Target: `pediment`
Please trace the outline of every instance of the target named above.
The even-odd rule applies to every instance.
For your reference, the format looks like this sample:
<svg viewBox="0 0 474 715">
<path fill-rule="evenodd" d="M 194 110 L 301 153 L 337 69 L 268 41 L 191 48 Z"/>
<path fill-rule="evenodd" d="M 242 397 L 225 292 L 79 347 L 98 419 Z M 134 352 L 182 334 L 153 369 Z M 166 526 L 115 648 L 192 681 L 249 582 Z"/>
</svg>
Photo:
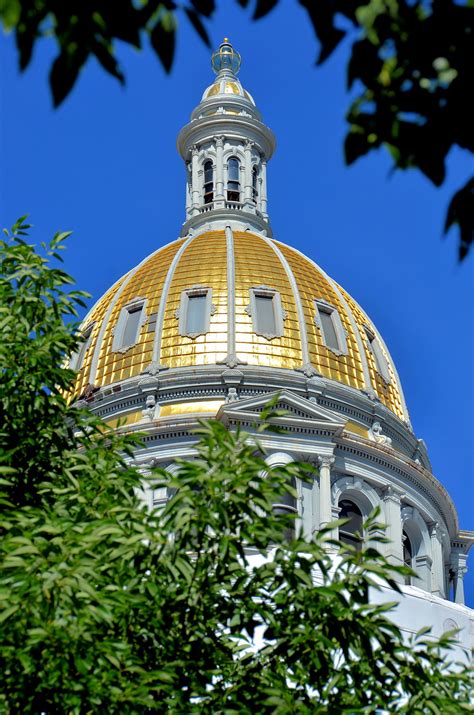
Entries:
<svg viewBox="0 0 474 715">
<path fill-rule="evenodd" d="M 319 405 L 288 390 L 281 390 L 249 398 L 237 400 L 226 404 L 219 411 L 219 415 L 241 419 L 251 419 L 258 421 L 260 414 L 268 404 L 268 402 L 278 396 L 278 400 L 275 405 L 275 409 L 286 410 L 287 415 L 277 418 L 278 422 L 310 421 L 326 425 L 335 429 L 342 429 L 346 423 L 346 419 Z"/>
</svg>

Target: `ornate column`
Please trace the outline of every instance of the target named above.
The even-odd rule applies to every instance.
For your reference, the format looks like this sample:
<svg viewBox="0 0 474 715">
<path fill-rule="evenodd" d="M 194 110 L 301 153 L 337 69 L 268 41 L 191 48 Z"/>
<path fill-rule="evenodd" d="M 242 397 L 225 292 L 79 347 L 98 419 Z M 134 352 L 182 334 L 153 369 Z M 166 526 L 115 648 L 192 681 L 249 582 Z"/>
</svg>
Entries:
<svg viewBox="0 0 474 715">
<path fill-rule="evenodd" d="M 264 218 L 268 218 L 267 207 L 267 163 L 265 159 L 262 159 L 261 168 L 261 180 L 262 178 L 261 187 L 261 210 Z"/>
<path fill-rule="evenodd" d="M 331 487 L 330 473 L 331 467 L 335 460 L 333 456 L 318 456 L 318 461 L 320 466 L 319 491 L 320 500 L 319 507 L 319 527 L 322 528 L 332 520 Z"/>
<path fill-rule="evenodd" d="M 246 140 L 244 146 L 245 163 L 244 182 L 244 203 L 251 207 L 253 210 L 254 206 L 252 199 L 252 150 L 253 144 L 250 140 Z"/>
<path fill-rule="evenodd" d="M 415 557 L 413 567 L 417 574 L 414 580 L 413 585 L 417 586 L 422 589 L 430 592 L 431 588 L 432 560 L 426 553 Z"/>
<path fill-rule="evenodd" d="M 193 145 L 192 148 L 192 211 L 193 215 L 197 215 L 199 213 L 200 197 L 199 185 L 198 168 L 198 162 L 199 150 L 197 145 Z"/>
<path fill-rule="evenodd" d="M 451 571 L 454 577 L 454 603 L 465 605 L 464 584 L 463 580 L 467 570 L 466 562 L 467 560 L 467 555 L 459 552 L 454 552 L 451 556 Z"/>
<path fill-rule="evenodd" d="M 432 567 L 431 580 L 431 592 L 436 595 L 441 597 L 445 597 L 444 560 L 443 557 L 443 552 L 441 539 L 442 535 L 439 523 L 438 522 L 434 522 L 429 525 L 431 544 Z"/>
<path fill-rule="evenodd" d="M 384 491 L 382 498 L 386 529 L 385 534 L 390 541 L 385 547 L 385 554 L 389 561 L 394 565 L 399 566 L 403 565 L 402 521 L 401 512 L 401 500 L 402 494 L 396 491 L 389 484 Z M 404 578 L 398 575 L 397 580 L 402 583 Z"/>
<path fill-rule="evenodd" d="M 223 158 L 224 136 L 216 136 L 214 138 L 216 149 L 216 184 L 215 207 L 223 207 L 225 198 L 224 191 L 223 168 Z"/>
<path fill-rule="evenodd" d="M 186 216 L 188 219 L 191 215 L 192 200 L 191 191 L 190 181 L 191 177 L 191 164 L 187 162 L 186 167 Z"/>
</svg>

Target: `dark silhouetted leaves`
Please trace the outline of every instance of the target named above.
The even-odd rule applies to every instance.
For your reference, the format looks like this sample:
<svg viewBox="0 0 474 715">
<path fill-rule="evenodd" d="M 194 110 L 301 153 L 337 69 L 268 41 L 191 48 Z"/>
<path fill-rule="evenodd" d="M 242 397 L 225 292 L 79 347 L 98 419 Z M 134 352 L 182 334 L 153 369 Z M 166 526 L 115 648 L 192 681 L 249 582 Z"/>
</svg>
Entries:
<svg viewBox="0 0 474 715">
<path fill-rule="evenodd" d="M 172 13 L 168 12 L 162 15 L 151 32 L 150 37 L 151 43 L 153 48 L 157 54 L 166 72 L 170 72 L 173 62 L 175 47 L 175 20 Z"/>
<path fill-rule="evenodd" d="M 466 256 L 474 241 L 474 177 L 468 181 L 464 187 L 454 194 L 448 208 L 445 225 L 445 234 L 454 225 L 458 225 L 460 232 L 459 259 L 461 260 Z"/>
<path fill-rule="evenodd" d="M 210 42 L 208 34 L 205 27 L 198 14 L 198 13 L 191 8 L 185 8 L 185 12 L 194 28 L 198 34 L 207 46 L 210 47 Z"/>
<path fill-rule="evenodd" d="M 278 2 L 278 0 L 256 0 L 255 11 L 254 9 L 253 18 L 255 20 L 260 19 L 268 14 L 275 6 Z"/>
<path fill-rule="evenodd" d="M 202 15 L 206 17 L 210 17 L 215 9 L 215 4 L 214 0 L 190 0 L 197 13 Z"/>
<path fill-rule="evenodd" d="M 318 65 L 325 63 L 344 39 L 352 41 L 347 66 L 347 87 L 357 93 L 346 115 L 350 126 L 345 143 L 345 154 L 348 164 L 382 146 L 389 152 L 395 169 L 418 169 L 437 187 L 445 181 L 445 158 L 453 146 L 474 152 L 474 102 L 469 100 L 474 84 L 474 5 L 470 1 L 444 0 L 297 0 L 306 11 L 319 43 Z M 184 13 L 202 40 L 209 46 L 208 33 L 203 21 L 212 16 L 215 0 L 142 0 L 96 0 L 65 2 L 58 0 L 3 0 L 0 4 L 0 18 L 7 29 L 15 28 L 20 68 L 24 70 L 30 62 L 36 40 L 46 34 L 58 43 L 59 54 L 49 74 L 54 103 L 58 107 L 74 86 L 80 70 L 90 55 L 95 56 L 105 70 L 123 83 L 124 77 L 115 57 L 114 41 L 120 40 L 141 48 L 143 35 L 148 37 L 166 72 L 170 72 L 174 57 L 177 14 Z M 253 0 L 253 19 L 263 18 L 277 5 L 278 0 Z M 459 257 L 465 258 L 470 245 L 460 223 L 456 222 L 460 231 Z M 234 0 L 243 8 L 249 8 L 250 0 Z"/>
<path fill-rule="evenodd" d="M 68 94 L 74 85 L 78 76 L 80 70 L 85 60 L 87 55 L 83 52 L 76 49 L 73 53 L 62 52 L 53 63 L 50 75 L 50 81 L 54 106 L 57 107 L 64 99 Z"/>
</svg>

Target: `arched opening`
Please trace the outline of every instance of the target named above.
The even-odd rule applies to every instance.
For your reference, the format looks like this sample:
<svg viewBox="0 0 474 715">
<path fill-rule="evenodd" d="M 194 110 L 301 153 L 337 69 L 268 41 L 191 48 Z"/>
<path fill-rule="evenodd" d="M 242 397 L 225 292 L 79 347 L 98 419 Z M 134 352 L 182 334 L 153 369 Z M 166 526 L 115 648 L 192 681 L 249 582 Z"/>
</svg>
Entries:
<svg viewBox="0 0 474 715">
<path fill-rule="evenodd" d="M 403 561 L 405 566 L 412 569 L 413 567 L 413 547 L 410 539 L 405 530 L 402 534 L 403 550 Z M 412 577 L 409 575 L 405 575 L 405 585 L 411 585 L 412 581 Z"/>
<path fill-rule="evenodd" d="M 258 193 L 258 169 L 256 165 L 254 165 L 252 171 L 252 197 L 255 204 L 257 203 Z"/>
<path fill-rule="evenodd" d="M 338 518 L 350 520 L 339 528 L 339 540 L 344 544 L 349 545 L 361 551 L 362 546 L 362 533 L 363 519 L 362 514 L 358 506 L 352 501 L 348 499 L 342 499 L 339 503 L 340 512 Z"/>
<path fill-rule="evenodd" d="M 295 537 L 295 518 L 297 514 L 297 503 L 295 497 L 286 490 L 277 496 L 279 497 L 273 502 L 273 509 L 276 514 L 292 514 L 293 518 L 290 526 L 284 529 L 284 538 L 289 541 Z M 292 488 L 296 490 L 296 483 L 293 476 L 290 483 Z"/>
<path fill-rule="evenodd" d="M 207 204 L 211 203 L 213 200 L 213 164 L 211 160 L 206 160 L 204 164 L 204 203 Z"/>
<path fill-rule="evenodd" d="M 240 202 L 240 161 L 235 157 L 230 157 L 227 166 L 228 171 L 227 180 L 227 199 L 230 201 Z"/>
</svg>

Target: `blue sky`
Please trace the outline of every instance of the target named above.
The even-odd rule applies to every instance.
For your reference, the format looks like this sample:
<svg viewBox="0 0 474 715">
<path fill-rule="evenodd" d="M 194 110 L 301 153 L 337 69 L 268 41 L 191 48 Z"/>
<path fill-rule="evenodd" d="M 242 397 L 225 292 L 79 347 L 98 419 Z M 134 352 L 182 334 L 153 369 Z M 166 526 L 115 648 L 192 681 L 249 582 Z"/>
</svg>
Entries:
<svg viewBox="0 0 474 715">
<path fill-rule="evenodd" d="M 416 434 L 427 442 L 434 473 L 449 491 L 459 511 L 461 528 L 474 529 L 473 453 L 473 312 L 472 308 L 473 256 L 461 265 L 457 264 L 455 234 L 440 240 L 448 199 L 472 171 L 472 160 L 457 150 L 450 153 L 446 185 L 437 190 L 418 172 L 390 174 L 390 162 L 385 152 L 377 152 L 348 169 L 344 164 L 342 146 L 346 128 L 344 117 L 349 101 L 345 88 L 346 47 L 342 46 L 323 68 L 315 68 L 316 42 L 303 10 L 292 0 L 286 0 L 266 18 L 256 23 L 234 2 L 225 2 L 209 26 L 213 46 L 228 35 L 244 57 L 240 77 L 277 136 L 277 151 L 268 168 L 269 208 L 275 238 L 293 245 L 314 259 L 361 303 L 383 334 L 398 368 Z M 18 73 L 13 37 L 4 38 L 1 48 L 0 217 L 2 225 L 10 225 L 21 214 L 30 213 L 37 242 L 58 230 L 74 230 L 66 257 L 66 269 L 75 276 L 80 287 L 99 297 L 116 279 L 153 250 L 177 238 L 184 215 L 184 169 L 175 147 L 176 135 L 212 78 L 210 54 L 183 17 L 180 21 L 175 64 L 168 78 L 150 49 L 138 52 L 122 45 L 119 52 L 128 79 L 125 90 L 90 60 L 72 93 L 59 110 L 53 110 L 47 82 L 48 69 L 55 52 L 46 40 L 35 49 L 32 65 L 23 76 Z M 474 605 L 474 561 L 466 580 L 470 605 Z"/>
</svg>

